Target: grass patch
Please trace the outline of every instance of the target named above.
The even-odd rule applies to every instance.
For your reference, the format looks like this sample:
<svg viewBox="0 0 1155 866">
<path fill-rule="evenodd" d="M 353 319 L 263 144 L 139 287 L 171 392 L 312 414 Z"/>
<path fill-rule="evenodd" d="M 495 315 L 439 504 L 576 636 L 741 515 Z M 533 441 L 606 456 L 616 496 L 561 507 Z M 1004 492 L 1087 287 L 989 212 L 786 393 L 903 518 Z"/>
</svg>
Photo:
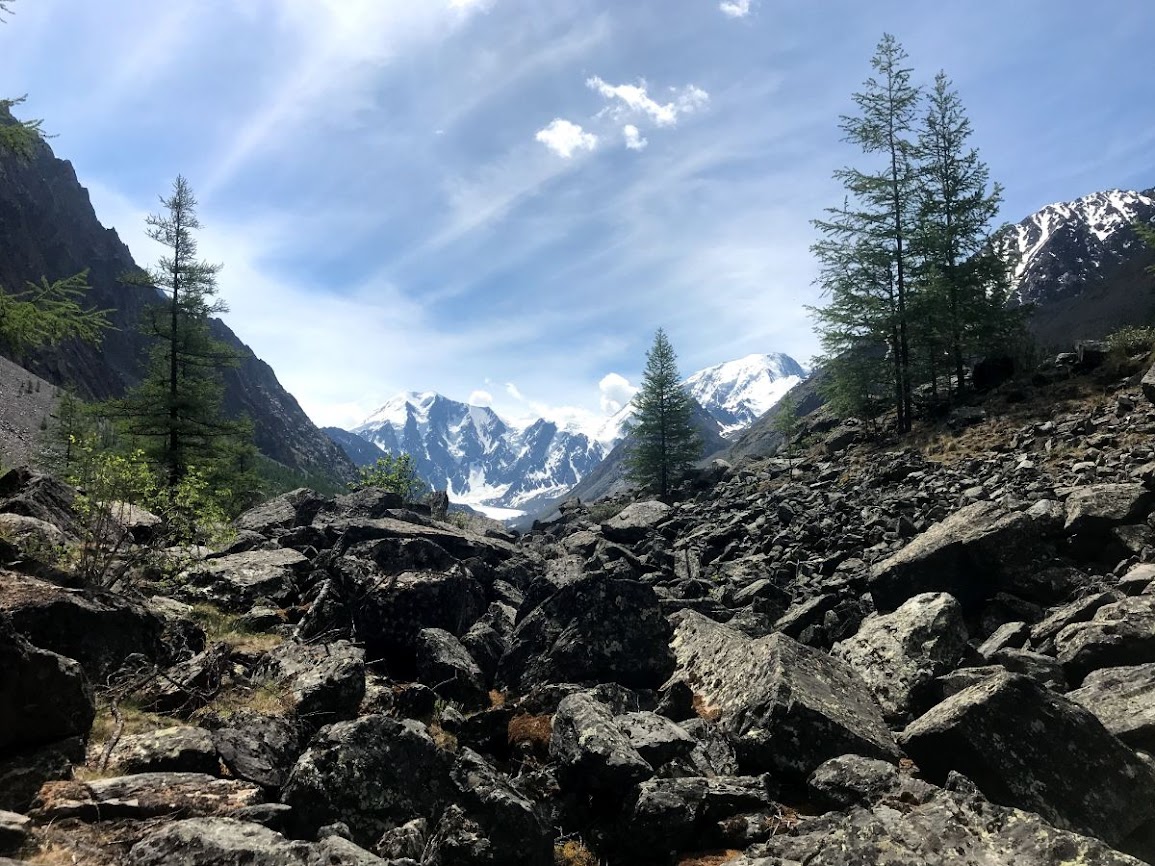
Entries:
<svg viewBox="0 0 1155 866">
<path fill-rule="evenodd" d="M 694 692 L 692 699 L 692 707 L 695 713 L 698 717 L 708 721 L 716 721 L 721 717 L 722 713 L 721 708 L 710 704 L 704 697 Z"/>
<path fill-rule="evenodd" d="M 290 714 L 294 708 L 291 691 L 287 686 L 276 683 L 257 683 L 251 685 L 234 684 L 222 690 L 211 702 L 192 713 L 190 717 L 190 723 L 195 724 L 209 716 L 226 719 L 244 712 L 251 712 L 267 716 L 280 716 Z"/>
<path fill-rule="evenodd" d="M 208 643 L 226 643 L 233 652 L 263 652 L 268 651 L 284 643 L 284 637 L 278 634 L 251 630 L 244 625 L 243 616 L 222 611 L 208 603 L 193 606 L 192 617 L 205 631 Z"/>
<path fill-rule="evenodd" d="M 507 728 L 508 741 L 511 746 L 527 746 L 536 754 L 547 754 L 552 733 L 552 717 L 548 715 L 531 715 L 522 713 L 516 716 L 509 721 Z"/>
<path fill-rule="evenodd" d="M 742 852 L 734 849 L 723 850 L 684 855 L 678 862 L 678 866 L 718 866 L 735 860 L 742 856 Z"/>
<path fill-rule="evenodd" d="M 139 702 L 132 699 L 125 699 L 118 703 L 119 711 L 124 721 L 123 736 L 145 733 L 180 724 L 174 719 L 143 710 Z M 90 749 L 94 746 L 101 748 L 115 734 L 117 723 L 109 705 L 105 700 L 99 699 L 97 706 L 97 712 L 89 737 Z"/>
<path fill-rule="evenodd" d="M 597 858 L 589 848 L 579 839 L 572 839 L 557 843 L 554 847 L 554 858 L 555 866 L 598 866 L 599 862 Z"/>
</svg>

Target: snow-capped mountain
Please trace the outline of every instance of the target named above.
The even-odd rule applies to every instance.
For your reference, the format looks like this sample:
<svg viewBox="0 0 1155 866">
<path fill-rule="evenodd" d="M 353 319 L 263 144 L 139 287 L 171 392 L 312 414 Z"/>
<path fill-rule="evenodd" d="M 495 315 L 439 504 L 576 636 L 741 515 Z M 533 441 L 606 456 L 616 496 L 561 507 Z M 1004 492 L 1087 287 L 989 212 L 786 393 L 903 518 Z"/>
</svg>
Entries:
<svg viewBox="0 0 1155 866">
<path fill-rule="evenodd" d="M 438 489 L 447 490 L 452 501 L 468 504 L 497 516 L 529 510 L 537 499 L 554 497 L 573 486 L 603 458 L 609 448 L 583 433 L 559 429 L 555 423 L 541 419 L 521 428 L 502 419 L 489 408 L 464 404 L 433 392 L 409 393 L 393 398 L 352 431 L 389 453 L 408 452 L 414 459 L 421 477 Z"/>
<path fill-rule="evenodd" d="M 1114 189 L 1090 194 L 1072 201 L 1050 204 L 1002 232 L 999 242 L 1012 273 L 1012 303 L 1033 304 L 1037 307 L 1030 326 L 1045 344 L 1063 345 L 1080 338 L 1099 337 L 1121 325 L 1147 320 L 1152 302 L 1143 286 L 1146 266 L 1155 258 L 1139 239 L 1131 226 L 1137 221 L 1155 225 L 1155 189 L 1132 191 Z"/>
<path fill-rule="evenodd" d="M 629 405 L 594 429 L 582 430 L 539 419 L 527 424 L 516 424 L 501 418 L 491 408 L 467 405 L 433 392 L 408 392 L 391 399 L 349 433 L 333 431 L 334 438 L 358 463 L 370 463 L 378 448 L 390 453 L 410 453 L 422 478 L 438 489 L 445 489 L 453 502 L 466 504 L 499 518 L 515 517 L 566 493 L 596 468 L 625 434 L 625 427 L 634 412 Z M 786 354 L 753 355 L 696 372 L 685 381 L 688 390 L 727 434 L 741 430 L 778 401 L 806 372 Z M 357 448 L 357 439 L 371 445 Z"/>
<path fill-rule="evenodd" d="M 1118 190 L 1109 190 L 1088 195 L 1073 201 L 1050 204 L 1008 229 L 1003 237 L 1004 249 L 1012 265 L 1013 298 L 1022 303 L 1049 302 L 1080 293 L 1103 272 L 1127 260 L 1140 242 L 1131 227 L 1135 221 L 1155 222 L 1155 189 L 1142 192 Z"/>
<path fill-rule="evenodd" d="M 806 377 L 806 372 L 796 360 L 782 353 L 755 354 L 707 368 L 691 375 L 685 382 L 688 392 L 721 424 L 723 435 L 728 437 L 748 426 L 772 407 L 793 387 Z"/>
</svg>

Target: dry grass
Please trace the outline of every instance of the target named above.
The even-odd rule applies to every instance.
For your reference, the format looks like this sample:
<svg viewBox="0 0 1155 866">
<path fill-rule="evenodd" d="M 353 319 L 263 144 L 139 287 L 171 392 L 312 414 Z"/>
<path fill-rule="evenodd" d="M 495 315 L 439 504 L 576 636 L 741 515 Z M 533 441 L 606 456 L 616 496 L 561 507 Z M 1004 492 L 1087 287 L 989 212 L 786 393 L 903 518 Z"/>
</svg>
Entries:
<svg viewBox="0 0 1155 866">
<path fill-rule="evenodd" d="M 488 695 L 490 702 L 491 708 L 499 708 L 504 706 L 508 696 L 505 692 L 494 689 L 489 691 Z"/>
<path fill-rule="evenodd" d="M 222 611 L 211 605 L 201 604 L 193 607 L 192 617 L 205 631 L 208 643 L 225 643 L 235 652 L 263 652 L 271 650 L 284 642 L 283 636 L 265 632 L 256 632 L 243 626 L 241 616 Z"/>
<path fill-rule="evenodd" d="M 721 717 L 722 712 L 721 708 L 710 704 L 707 699 L 696 693 L 692 696 L 692 708 L 697 716 L 708 721 L 716 721 Z"/>
<path fill-rule="evenodd" d="M 253 685 L 236 684 L 225 688 L 208 704 L 192 713 L 189 721 L 194 724 L 209 715 L 227 718 L 244 711 L 249 711 L 262 715 L 273 716 L 288 715 L 294 708 L 291 693 L 286 686 L 275 683 L 260 683 Z"/>
<path fill-rule="evenodd" d="M 684 855 L 678 862 L 678 866 L 718 866 L 735 860 L 742 855 L 741 851 L 733 849 L 722 850 Z"/>
<path fill-rule="evenodd" d="M 554 858 L 555 866 L 598 866 L 599 862 L 597 858 L 581 840 L 571 839 L 554 845 Z"/>
<path fill-rule="evenodd" d="M 536 754 L 544 754 L 548 751 L 550 740 L 552 736 L 552 717 L 548 715 L 531 715 L 522 713 L 516 716 L 509 721 L 507 728 L 508 741 L 511 746 L 526 746 Z"/>
<path fill-rule="evenodd" d="M 457 736 L 445 730 L 441 725 L 439 721 L 435 720 L 428 725 L 428 730 L 430 735 L 438 749 L 455 754 L 458 748 Z"/>
</svg>

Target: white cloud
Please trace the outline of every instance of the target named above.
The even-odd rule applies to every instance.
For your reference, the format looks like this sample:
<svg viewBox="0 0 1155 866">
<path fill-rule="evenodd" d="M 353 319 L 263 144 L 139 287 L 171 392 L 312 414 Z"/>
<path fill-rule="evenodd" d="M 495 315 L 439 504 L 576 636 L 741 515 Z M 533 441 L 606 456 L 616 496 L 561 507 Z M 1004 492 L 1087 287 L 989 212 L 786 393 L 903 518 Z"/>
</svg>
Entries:
<svg viewBox="0 0 1155 866">
<path fill-rule="evenodd" d="M 599 138 L 596 134 L 585 132 L 581 126 L 560 118 L 555 118 L 550 124 L 536 133 L 534 138 L 559 156 L 566 159 L 571 158 L 576 151 L 581 150 L 593 151 L 597 146 Z"/>
<path fill-rule="evenodd" d="M 630 401 L 638 389 L 634 386 L 624 377 L 619 374 L 610 372 L 599 381 L 600 401 L 601 410 L 608 416 L 616 414 Z"/>
<path fill-rule="evenodd" d="M 526 398 L 522 394 L 515 384 L 511 382 L 507 382 L 505 385 L 505 389 L 508 394 L 516 400 L 524 402 Z"/>
<path fill-rule="evenodd" d="M 719 4 L 719 9 L 727 16 L 733 18 L 739 18 L 746 17 L 751 11 L 752 0 L 723 0 Z"/>
<path fill-rule="evenodd" d="M 469 396 L 468 403 L 473 406 L 488 407 L 492 405 L 494 399 L 492 394 L 487 391 L 478 389 L 473 391 Z"/>
<path fill-rule="evenodd" d="M 648 117 L 659 126 L 674 126 L 680 115 L 690 113 L 703 106 L 709 99 L 707 92 L 693 85 L 679 89 L 671 88 L 673 100 L 662 104 L 650 97 L 644 80 L 637 84 L 611 85 L 598 76 L 587 78 L 587 86 L 610 101 L 611 105 L 606 110 L 617 116 L 628 114 L 638 114 Z"/>
<path fill-rule="evenodd" d="M 627 149 L 642 151 L 648 144 L 648 140 L 642 137 L 637 127 L 632 124 L 628 124 L 623 127 L 623 132 Z"/>
</svg>

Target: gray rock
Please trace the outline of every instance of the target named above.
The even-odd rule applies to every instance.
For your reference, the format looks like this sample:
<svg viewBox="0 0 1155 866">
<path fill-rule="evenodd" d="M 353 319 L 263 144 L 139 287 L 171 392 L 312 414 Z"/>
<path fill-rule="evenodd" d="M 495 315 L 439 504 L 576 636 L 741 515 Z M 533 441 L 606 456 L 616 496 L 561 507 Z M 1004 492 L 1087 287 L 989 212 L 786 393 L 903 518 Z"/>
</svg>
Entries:
<svg viewBox="0 0 1155 866">
<path fill-rule="evenodd" d="M 1029 564 L 1039 546 L 1040 529 L 1030 516 L 1021 512 L 1009 512 L 992 502 L 979 502 L 961 509 L 922 533 L 896 554 L 873 567 L 869 580 L 869 589 L 877 608 L 882 611 L 892 611 L 913 596 L 925 592 L 946 592 L 955 597 L 966 610 L 973 610 L 997 592 L 1013 573 Z"/>
<path fill-rule="evenodd" d="M 384 866 L 386 862 L 345 840 L 330 837 L 317 844 L 290 840 L 278 833 L 259 824 L 226 818 L 193 818 L 164 825 L 150 833 L 132 847 L 128 856 L 129 866 Z"/>
<path fill-rule="evenodd" d="M 1101 533 L 1115 526 L 1141 521 L 1150 509 L 1155 494 L 1140 483 L 1108 483 L 1075 488 L 1066 500 L 1066 519 L 1064 528 L 1069 534 Z"/>
<path fill-rule="evenodd" d="M 110 767 L 123 775 L 154 772 L 185 772 L 215 775 L 219 769 L 219 761 L 211 733 L 203 728 L 188 726 L 177 726 L 146 733 L 122 736 L 110 755 Z"/>
<path fill-rule="evenodd" d="M 658 769 L 670 761 L 690 754 L 697 744 L 696 740 L 680 727 L 671 721 L 653 712 L 641 711 L 624 714 L 615 718 L 615 722 L 627 737 L 633 747 L 652 768 Z"/>
<path fill-rule="evenodd" d="M 256 603 L 268 600 L 284 607 L 295 597 L 297 575 L 308 566 L 308 560 L 300 552 L 287 548 L 277 548 L 270 550 L 251 550 L 197 563 L 181 575 L 181 595 L 185 600 L 195 602 L 209 602 L 224 610 L 240 613 L 250 610 Z"/>
<path fill-rule="evenodd" d="M 1143 393 L 1149 402 L 1155 403 L 1155 364 L 1144 374 L 1140 384 Z"/>
<path fill-rule="evenodd" d="M 1068 687 L 1063 667 L 1051 656 L 1022 649 L 1005 648 L 993 653 L 989 660 L 991 664 L 1000 666 L 1008 671 L 1029 676 L 1044 687 L 1060 692 L 1066 692 Z"/>
<path fill-rule="evenodd" d="M 428 821 L 424 818 L 416 818 L 398 827 L 386 831 L 374 847 L 377 853 L 387 859 L 411 859 L 417 861 L 421 861 L 428 839 Z"/>
<path fill-rule="evenodd" d="M 1070 684 L 1078 686 L 1087 674 L 1097 669 L 1155 662 L 1155 596 L 1140 595 L 1126 598 L 1100 607 L 1089 622 L 1077 623 L 1066 627 L 1056 635 L 1054 640 L 1059 662 L 1064 666 Z"/>
<path fill-rule="evenodd" d="M 242 712 L 229 717 L 228 724 L 213 731 L 213 739 L 218 754 L 233 776 L 262 786 L 267 789 L 277 791 L 285 784 L 291 770 L 304 747 L 307 730 L 301 722 L 293 718 L 260 715 L 252 712 Z"/>
<path fill-rule="evenodd" d="M 749 850 L 745 857 L 730 862 L 736 866 L 840 866 L 876 864 L 891 866 L 1055 866 L 1062 864 L 1094 866 L 1142 866 L 1139 860 L 1113 850 L 1100 841 L 1055 828 L 1030 812 L 995 805 L 971 790 L 944 790 L 899 773 L 890 765 L 849 755 L 824 764 L 811 779 L 817 800 L 829 800 L 832 796 L 846 805 L 837 810 L 802 822 L 795 831 L 777 836 Z"/>
<path fill-rule="evenodd" d="M 631 543 L 641 540 L 658 525 L 667 518 L 671 510 L 670 506 L 658 501 L 644 501 L 633 503 L 601 525 L 601 532 L 608 540 L 625 543 Z"/>
<path fill-rule="evenodd" d="M 417 680 L 429 686 L 441 697 L 458 704 L 468 712 L 489 706 L 488 692 L 483 673 L 461 642 L 447 630 L 430 628 L 417 633 L 416 666 Z"/>
<path fill-rule="evenodd" d="M 1122 594 L 1112 591 L 1105 591 L 1088 595 L 1054 609 L 1046 618 L 1032 626 L 1031 631 L 1032 643 L 1037 646 L 1051 640 L 1067 626 L 1076 623 L 1089 621 L 1099 609 L 1122 598 Z"/>
<path fill-rule="evenodd" d="M 1077 704 L 1047 690 L 1025 675 L 997 674 L 945 700 L 906 728 L 899 741 L 929 779 L 942 782 L 952 770 L 965 775 L 992 801 L 1034 811 L 1054 825 L 1100 838 L 1115 845 L 1153 817 L 1135 804 L 1151 802 L 1155 795 L 1155 769 L 1114 736 L 1089 712 Z"/>
<path fill-rule="evenodd" d="M 719 713 L 719 723 L 735 741 L 742 767 L 759 772 L 777 772 L 792 778 L 803 777 L 828 758 L 848 752 L 896 760 L 902 755 L 884 721 L 881 710 L 868 688 L 848 664 L 778 634 L 752 641 L 734 630 L 688 611 L 677 626 L 672 644 L 678 663 L 678 672 L 699 697 L 706 712 Z"/>
<path fill-rule="evenodd" d="M 336 721 L 355 717 L 366 689 L 364 651 L 345 641 L 323 644 L 303 644 L 291 641 L 277 646 L 268 653 L 257 674 L 258 679 L 286 692 L 296 716 L 315 728 Z"/>
<path fill-rule="evenodd" d="M 991 635 L 978 646 L 977 653 L 988 661 L 994 653 L 1006 648 L 1021 648 L 1030 640 L 1031 630 L 1027 623 L 1020 621 L 1012 621 L 999 626 Z"/>
<path fill-rule="evenodd" d="M 81 764 L 85 761 L 85 742 L 79 737 L 72 737 L 29 750 L 6 754 L 0 758 L 0 809 L 17 812 L 26 812 L 46 782 L 68 779 L 72 776 L 74 765 Z"/>
<path fill-rule="evenodd" d="M 1000 665 L 984 665 L 984 666 L 961 668 L 949 674 L 939 677 L 937 681 L 941 692 L 941 697 L 945 699 L 996 674 L 1003 673 L 1007 670 Z"/>
<path fill-rule="evenodd" d="M 1094 714 L 1110 732 L 1134 748 L 1155 753 L 1155 662 L 1141 665 L 1107 668 L 1092 672 L 1084 680 L 1081 688 L 1069 692 L 1066 696 Z"/>
<path fill-rule="evenodd" d="M 32 820 L 23 815 L 7 811 L 0 810 L 0 854 L 16 852 L 23 846 L 30 836 Z"/>
<path fill-rule="evenodd" d="M 550 757 L 558 763 L 558 777 L 564 787 L 582 791 L 590 791 L 620 796 L 633 784 L 651 777 L 655 771 L 633 746 L 629 738 L 617 724 L 609 708 L 584 691 L 563 698 L 552 720 L 552 734 L 549 747 Z"/>
<path fill-rule="evenodd" d="M 447 801 L 449 756 L 439 750 L 422 724 L 410 720 L 400 721 L 382 716 L 370 716 L 330 725 L 317 736 L 294 767 L 282 793 L 282 800 L 294 808 L 294 826 L 305 837 L 314 834 L 318 828 L 339 820 L 348 824 L 358 844 L 373 845 L 387 829 L 419 816 L 428 815 Z"/>
<path fill-rule="evenodd" d="M 259 787 L 244 782 L 216 778 L 199 773 L 144 773 L 80 782 L 51 782 L 42 787 L 31 815 L 42 820 L 57 820 L 75 818 L 86 821 L 102 821 L 120 818 L 140 819 L 171 815 L 194 817 L 227 817 L 241 809 L 264 802 Z"/>
<path fill-rule="evenodd" d="M 671 627 L 662 613 L 657 594 L 651 587 L 636 581 L 588 575 L 557 590 L 518 624 L 511 638 L 511 648 L 501 660 L 498 671 L 498 685 L 524 692 L 538 685 L 553 683 L 617 683 L 632 688 L 658 688 L 672 674 L 674 663 L 669 647 Z"/>
<path fill-rule="evenodd" d="M 14 631 L 9 620 L 0 614 L 0 745 L 0 755 L 31 749 L 74 736 L 86 739 L 95 716 L 94 696 L 89 682 L 77 661 L 34 646 Z"/>
<path fill-rule="evenodd" d="M 301 488 L 277 496 L 243 513 L 233 522 L 238 530 L 255 532 L 266 537 L 272 537 L 280 531 L 310 524 L 322 506 L 324 502 L 313 490 Z"/>
<path fill-rule="evenodd" d="M 944 593 L 925 593 L 913 597 L 891 614 L 867 616 L 854 637 L 835 645 L 831 654 L 850 665 L 873 693 L 888 720 L 905 720 L 935 702 L 934 679 L 954 669 L 963 657 L 968 639 L 960 605 L 952 596 Z"/>
</svg>

